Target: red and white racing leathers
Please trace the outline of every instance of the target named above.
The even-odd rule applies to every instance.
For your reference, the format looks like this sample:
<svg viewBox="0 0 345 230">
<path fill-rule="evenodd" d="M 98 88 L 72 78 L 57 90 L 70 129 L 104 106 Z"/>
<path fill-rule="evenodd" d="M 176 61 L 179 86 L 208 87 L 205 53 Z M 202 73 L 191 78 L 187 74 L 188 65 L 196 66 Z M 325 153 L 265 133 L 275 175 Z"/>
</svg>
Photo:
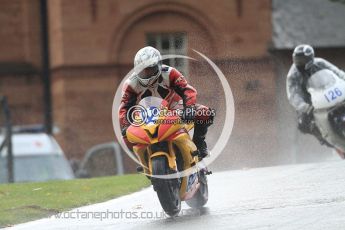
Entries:
<svg viewBox="0 0 345 230">
<path fill-rule="evenodd" d="M 181 109 L 187 106 L 195 106 L 196 112 L 195 121 L 204 121 L 209 119 L 213 119 L 213 117 L 207 116 L 209 108 L 205 106 L 196 103 L 197 90 L 188 83 L 185 78 L 179 71 L 172 67 L 163 64 L 161 74 L 155 83 L 149 86 L 143 86 L 138 79 L 136 75 L 132 75 L 124 84 L 119 112 L 119 116 L 121 129 L 128 127 L 130 123 L 127 119 L 127 111 L 133 106 L 138 104 L 141 99 L 150 96 L 158 97 L 166 100 L 169 104 L 169 108 L 177 108 Z M 197 111 L 199 110 L 205 110 L 203 111 Z"/>
</svg>

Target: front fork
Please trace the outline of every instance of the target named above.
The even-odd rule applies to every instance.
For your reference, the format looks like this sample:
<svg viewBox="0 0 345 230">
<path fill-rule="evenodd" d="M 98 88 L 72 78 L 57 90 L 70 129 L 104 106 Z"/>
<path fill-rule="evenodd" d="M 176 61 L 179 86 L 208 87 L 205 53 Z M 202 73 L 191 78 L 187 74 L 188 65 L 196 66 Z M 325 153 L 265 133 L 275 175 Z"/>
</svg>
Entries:
<svg viewBox="0 0 345 230">
<path fill-rule="evenodd" d="M 168 141 L 168 148 L 164 151 L 160 151 L 160 150 L 153 152 L 151 146 L 144 148 L 140 148 L 135 145 L 133 149 L 138 156 L 143 167 L 143 171 L 149 178 L 152 174 L 152 159 L 155 157 L 162 156 L 166 157 L 171 172 L 178 172 L 176 161 L 176 155 L 174 145 L 178 148 L 181 154 L 183 162 L 183 170 L 187 170 L 196 165 L 199 162 L 197 148 L 194 143 L 190 138 L 189 133 L 182 133 L 172 140 Z M 181 198 L 187 190 L 188 182 L 189 175 L 181 178 L 180 191 Z M 198 172 L 198 177 L 200 177 L 200 172 Z M 208 171 L 204 172 L 207 176 Z"/>
</svg>

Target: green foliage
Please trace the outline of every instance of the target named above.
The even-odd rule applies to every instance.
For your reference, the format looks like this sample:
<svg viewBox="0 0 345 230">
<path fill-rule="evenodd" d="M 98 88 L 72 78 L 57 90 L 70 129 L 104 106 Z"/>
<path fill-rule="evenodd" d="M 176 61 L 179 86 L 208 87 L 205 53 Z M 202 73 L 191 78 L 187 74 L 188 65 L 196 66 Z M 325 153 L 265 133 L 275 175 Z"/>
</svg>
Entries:
<svg viewBox="0 0 345 230">
<path fill-rule="evenodd" d="M 335 2 L 345 4 L 345 0 L 330 0 L 331 2 Z"/>
</svg>

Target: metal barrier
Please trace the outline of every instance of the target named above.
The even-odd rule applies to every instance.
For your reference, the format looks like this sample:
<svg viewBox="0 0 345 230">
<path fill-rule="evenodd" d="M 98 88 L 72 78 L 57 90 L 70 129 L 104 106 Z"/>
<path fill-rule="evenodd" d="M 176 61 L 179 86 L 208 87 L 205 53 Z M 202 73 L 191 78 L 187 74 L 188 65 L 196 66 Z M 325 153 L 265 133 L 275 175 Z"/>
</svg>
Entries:
<svg viewBox="0 0 345 230">
<path fill-rule="evenodd" d="M 77 172 L 77 174 L 79 177 L 85 173 L 86 172 L 83 172 L 88 161 L 94 154 L 96 154 L 101 151 L 107 149 L 112 149 L 114 153 L 114 156 L 116 168 L 116 175 L 122 175 L 124 174 L 124 170 L 123 159 L 121 154 L 122 150 L 118 143 L 114 142 L 108 142 L 106 143 L 100 144 L 93 147 L 88 150 L 85 155 L 84 159 L 83 159 Z"/>
</svg>

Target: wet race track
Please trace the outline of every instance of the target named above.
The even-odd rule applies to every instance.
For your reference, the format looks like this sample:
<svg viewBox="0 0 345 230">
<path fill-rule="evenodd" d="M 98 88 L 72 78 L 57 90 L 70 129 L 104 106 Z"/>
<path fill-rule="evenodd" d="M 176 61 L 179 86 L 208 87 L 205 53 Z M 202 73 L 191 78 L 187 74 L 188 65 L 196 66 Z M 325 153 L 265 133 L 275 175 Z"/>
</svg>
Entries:
<svg viewBox="0 0 345 230">
<path fill-rule="evenodd" d="M 238 230 L 245 229 L 321 229 L 345 229 L 345 161 L 332 161 L 324 163 L 282 166 L 214 173 L 209 178 L 209 201 L 202 210 L 193 210 L 183 204 L 181 214 L 175 218 L 165 217 L 155 193 L 151 187 L 136 193 L 105 202 L 72 210 L 68 213 L 62 213 L 60 217 L 53 217 L 15 226 L 9 229 L 33 229 L 37 230 L 56 229 L 177 229 L 234 229 Z"/>
</svg>

